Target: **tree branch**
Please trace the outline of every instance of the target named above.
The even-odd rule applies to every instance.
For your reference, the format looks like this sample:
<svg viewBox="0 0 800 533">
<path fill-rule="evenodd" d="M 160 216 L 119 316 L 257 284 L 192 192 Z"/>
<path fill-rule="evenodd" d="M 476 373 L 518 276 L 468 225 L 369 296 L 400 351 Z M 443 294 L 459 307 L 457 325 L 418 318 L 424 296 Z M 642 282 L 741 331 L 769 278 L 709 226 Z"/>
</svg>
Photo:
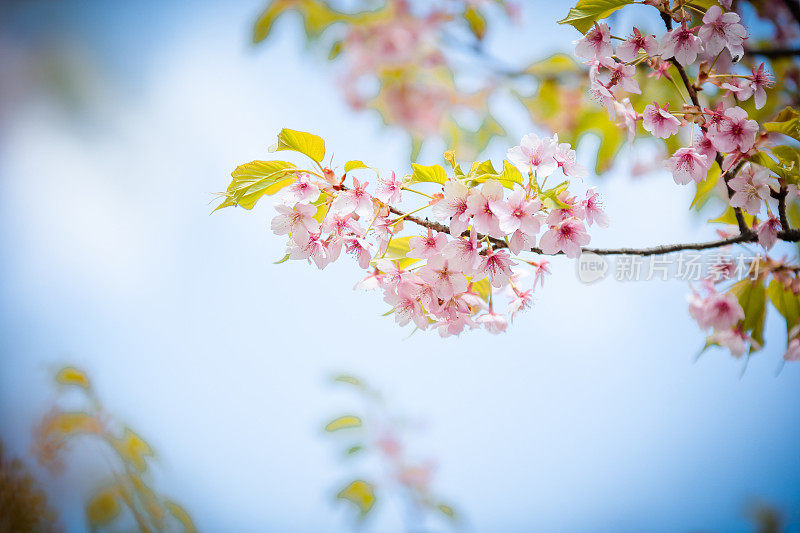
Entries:
<svg viewBox="0 0 800 533">
<path fill-rule="evenodd" d="M 796 21 L 800 24 L 800 3 L 796 0 L 782 0 Z"/>
<path fill-rule="evenodd" d="M 746 233 L 719 240 L 695 243 L 681 243 L 655 246 L 644 248 L 599 248 L 585 247 L 581 248 L 583 252 L 592 253 L 599 255 L 631 255 L 644 256 L 659 255 L 687 250 L 701 250 L 717 248 L 733 244 L 757 241 L 757 235 L 749 229 Z M 390 206 L 388 211 L 423 227 L 436 231 L 450 234 L 449 226 L 412 215 L 406 215 L 403 211 Z M 791 242 L 800 241 L 800 230 L 784 230 L 777 233 L 780 240 Z M 504 240 L 480 235 L 480 239 L 487 238 L 494 249 L 508 248 L 508 244 Z M 533 247 L 529 251 L 545 256 L 540 247 Z M 557 255 L 564 255 L 560 251 Z"/>
</svg>

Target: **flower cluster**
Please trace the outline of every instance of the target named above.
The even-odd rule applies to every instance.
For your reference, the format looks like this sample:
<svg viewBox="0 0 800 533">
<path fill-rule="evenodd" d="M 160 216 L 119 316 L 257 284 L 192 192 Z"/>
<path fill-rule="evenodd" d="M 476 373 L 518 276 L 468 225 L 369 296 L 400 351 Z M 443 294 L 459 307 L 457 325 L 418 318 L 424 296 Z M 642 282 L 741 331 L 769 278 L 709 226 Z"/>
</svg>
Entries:
<svg viewBox="0 0 800 533">
<path fill-rule="evenodd" d="M 418 329 L 436 328 L 442 336 L 460 334 L 466 328 L 482 327 L 495 334 L 507 329 L 507 317 L 495 311 L 496 295 L 504 292 L 510 300 L 508 311 L 511 316 L 531 305 L 533 286 L 524 291 L 520 281 L 531 266 L 535 274 L 533 285 L 540 284 L 548 270 L 546 260 L 533 261 L 519 256 L 539 245 L 540 253 L 577 257 L 590 238 L 586 227 L 595 224 L 605 228 L 609 222 L 594 188 L 587 190 L 582 200 L 568 192 L 568 180 L 551 189 L 542 188 L 549 177 L 558 172 L 567 178 L 579 178 L 588 174 L 568 144 L 530 134 L 509 151 L 504 173 L 495 173 L 492 169 L 483 174 L 459 175 L 460 167 L 453 164 L 454 175 L 440 184 L 439 191 L 432 196 L 411 188 L 415 175 L 400 179 L 394 174 L 379 179 L 372 193 L 367 190 L 370 183 L 325 169 L 322 174 L 312 171 L 298 171 L 283 192 L 270 227 L 277 235 L 289 235 L 287 259 L 308 260 L 321 269 L 347 252 L 369 273 L 356 287 L 364 289 L 381 288 L 400 326 L 412 322 Z M 395 206 L 402 202 L 404 191 L 426 196 L 430 200 L 414 212 L 430 208 L 430 215 L 440 222 L 429 222 L 399 211 Z M 404 223 L 411 221 L 423 225 L 423 234 L 401 236 Z"/>
</svg>

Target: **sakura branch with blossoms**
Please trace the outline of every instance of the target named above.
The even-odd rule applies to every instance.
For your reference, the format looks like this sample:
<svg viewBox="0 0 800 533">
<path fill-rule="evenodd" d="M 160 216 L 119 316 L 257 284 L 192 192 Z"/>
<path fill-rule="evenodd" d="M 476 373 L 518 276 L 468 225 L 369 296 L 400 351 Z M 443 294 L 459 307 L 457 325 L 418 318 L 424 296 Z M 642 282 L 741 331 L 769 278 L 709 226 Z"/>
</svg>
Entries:
<svg viewBox="0 0 800 533">
<path fill-rule="evenodd" d="M 481 327 L 493 333 L 501 333 L 520 311 L 530 307 L 534 288 L 541 286 L 550 264 L 543 256 L 561 254 L 573 259 L 588 251 L 600 255 L 657 255 L 688 250 L 723 249 L 756 242 L 764 251 L 750 261 L 751 278 L 734 283 L 723 277 L 691 290 L 690 311 L 702 329 L 711 329 L 706 343 L 724 346 L 737 356 L 760 349 L 768 300 L 787 321 L 787 361 L 800 359 L 800 283 L 797 261 L 768 255 L 778 241 L 800 241 L 800 150 L 800 115 L 785 89 L 776 89 L 766 63 L 745 67 L 749 34 L 738 15 L 725 1 L 702 8 L 690 2 L 644 1 L 663 22 L 666 30 L 658 36 L 639 27 L 623 28 L 619 38 L 602 19 L 633 2 L 612 0 L 601 9 L 595 2 L 581 0 L 561 23 L 571 24 L 584 34 L 575 44 L 575 52 L 588 66 L 588 96 L 627 132 L 630 143 L 637 137 L 664 143 L 672 153 L 664 163 L 678 186 L 696 185 L 693 207 L 716 197 L 725 203 L 723 214 L 709 222 L 721 224 L 716 241 L 659 245 L 643 248 L 591 248 L 588 228 L 609 226 L 595 187 L 575 192 L 588 171 L 578 163 L 573 145 L 553 136 L 525 135 L 496 168 L 492 161 L 473 162 L 465 173 L 452 150 L 444 155 L 449 167 L 412 164 L 413 172 L 405 175 L 383 174 L 359 161 L 346 162 L 343 172 L 323 165 L 324 141 L 315 135 L 283 129 L 275 149 L 303 153 L 314 162 L 309 169 L 284 161 L 255 161 L 237 168 L 220 207 L 238 205 L 250 209 L 261 196 L 281 193 L 272 231 L 288 237 L 286 260 L 307 260 L 322 268 L 349 252 L 368 274 L 356 287 L 381 290 L 399 325 L 413 323 L 417 329 L 436 329 L 443 337 Z M 786 108 L 764 120 L 764 110 L 778 109 L 782 100 Z M 405 209 L 412 197 L 421 203 Z"/>
</svg>

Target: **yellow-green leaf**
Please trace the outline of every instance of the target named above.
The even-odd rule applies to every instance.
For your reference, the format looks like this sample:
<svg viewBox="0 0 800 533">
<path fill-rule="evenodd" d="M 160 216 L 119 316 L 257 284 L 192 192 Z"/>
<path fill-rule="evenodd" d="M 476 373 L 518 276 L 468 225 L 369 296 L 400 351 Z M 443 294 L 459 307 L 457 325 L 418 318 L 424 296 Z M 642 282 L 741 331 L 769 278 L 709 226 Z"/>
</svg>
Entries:
<svg viewBox="0 0 800 533">
<path fill-rule="evenodd" d="M 293 182 L 296 168 L 292 163 L 281 161 L 253 161 L 237 167 L 231 174 L 233 179 L 224 195 L 226 199 L 214 210 L 233 205 L 237 205 L 251 210 L 258 200 L 265 195 L 270 195 Z"/>
<path fill-rule="evenodd" d="M 560 24 L 570 24 L 582 33 L 586 33 L 593 25 L 597 21 L 606 18 L 615 11 L 626 5 L 633 3 L 633 0 L 579 0 L 575 8 L 571 8 L 567 16 L 558 22 Z"/>
<path fill-rule="evenodd" d="M 410 250 L 409 241 L 413 236 L 405 236 L 403 237 L 396 237 L 392 238 L 385 253 L 382 258 L 396 261 L 400 269 L 401 268 L 406 268 L 420 261 L 420 259 L 410 258 L 406 255 Z"/>
<path fill-rule="evenodd" d="M 356 387 L 363 388 L 363 384 L 358 378 L 348 375 L 339 375 L 334 378 L 334 381 L 338 382 L 347 383 Z"/>
<path fill-rule="evenodd" d="M 737 283 L 731 288 L 730 292 L 736 296 L 745 314 L 742 326 L 744 330 L 750 333 L 750 335 L 755 342 L 751 344 L 750 353 L 760 350 L 763 345 L 763 334 L 764 322 L 766 314 L 766 290 L 761 279 L 754 280 L 746 279 Z"/>
<path fill-rule="evenodd" d="M 791 137 L 797 140 L 800 140 L 800 113 L 795 108 L 787 107 L 777 115 L 774 121 L 770 122 L 764 123 L 764 127 L 767 131 L 781 133 Z"/>
<path fill-rule="evenodd" d="M 278 142 L 274 151 L 281 151 L 286 150 L 298 152 L 307 156 L 317 163 L 321 163 L 325 155 L 325 147 L 324 140 L 316 135 L 304 132 L 283 128 L 278 137 Z"/>
<path fill-rule="evenodd" d="M 707 176 L 704 180 L 696 185 L 696 192 L 689 209 L 698 209 L 702 208 L 709 198 L 719 180 L 721 174 L 719 166 L 715 163 L 709 171 L 708 170 Z"/>
<path fill-rule="evenodd" d="M 784 318 L 787 326 L 787 332 L 791 332 L 793 328 L 797 327 L 800 323 L 800 295 L 795 295 L 791 289 L 787 289 L 782 283 L 776 280 L 772 280 L 768 288 L 768 293 L 771 301 L 776 308 Z"/>
<path fill-rule="evenodd" d="M 431 182 L 441 184 L 443 185 L 447 179 L 446 170 L 440 165 L 434 165 L 428 166 L 412 163 L 413 173 L 409 183 L 426 182 Z"/>
<path fill-rule="evenodd" d="M 375 500 L 374 490 L 371 484 L 362 480 L 355 480 L 337 494 L 337 498 L 349 501 L 355 505 L 359 510 L 360 516 L 365 516 L 373 507 Z"/>
<path fill-rule="evenodd" d="M 352 160 L 354 161 L 349 161 L 346 163 L 344 168 L 345 172 L 348 172 L 355 169 L 368 168 L 370 168 L 360 160 Z"/>
<path fill-rule="evenodd" d="M 173 517 L 179 521 L 183 525 L 185 533 L 195 533 L 196 529 L 190 516 L 180 505 L 172 501 L 167 501 L 163 503 Z"/>
<path fill-rule="evenodd" d="M 343 429 L 349 429 L 363 426 L 360 418 L 352 415 L 346 415 L 341 417 L 337 418 L 326 425 L 325 431 L 330 432 L 337 431 Z"/>
<path fill-rule="evenodd" d="M 81 387 L 88 390 L 90 387 L 90 382 L 88 376 L 82 371 L 73 367 L 65 367 L 58 372 L 56 376 L 56 381 L 61 384 L 74 385 Z"/>
<path fill-rule="evenodd" d="M 464 17 L 468 24 L 470 29 L 477 39 L 481 40 L 485 36 L 487 25 L 486 20 L 480 12 L 472 6 L 468 6 L 464 13 Z"/>
</svg>

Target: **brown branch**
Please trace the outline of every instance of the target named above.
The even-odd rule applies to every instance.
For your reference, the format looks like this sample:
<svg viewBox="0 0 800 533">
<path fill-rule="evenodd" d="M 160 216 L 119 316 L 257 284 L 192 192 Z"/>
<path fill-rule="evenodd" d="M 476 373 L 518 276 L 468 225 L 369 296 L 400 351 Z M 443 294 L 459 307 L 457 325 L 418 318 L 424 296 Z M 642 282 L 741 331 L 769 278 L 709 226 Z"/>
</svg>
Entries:
<svg viewBox="0 0 800 533">
<path fill-rule="evenodd" d="M 782 0 L 796 21 L 800 24 L 800 3 L 796 0 Z"/>
<path fill-rule="evenodd" d="M 778 198 L 778 208 L 780 221 L 782 229 L 787 230 L 791 229 L 789 224 L 788 219 L 786 212 L 786 199 L 788 192 L 785 182 L 781 187 L 780 191 L 777 196 Z"/>
</svg>

